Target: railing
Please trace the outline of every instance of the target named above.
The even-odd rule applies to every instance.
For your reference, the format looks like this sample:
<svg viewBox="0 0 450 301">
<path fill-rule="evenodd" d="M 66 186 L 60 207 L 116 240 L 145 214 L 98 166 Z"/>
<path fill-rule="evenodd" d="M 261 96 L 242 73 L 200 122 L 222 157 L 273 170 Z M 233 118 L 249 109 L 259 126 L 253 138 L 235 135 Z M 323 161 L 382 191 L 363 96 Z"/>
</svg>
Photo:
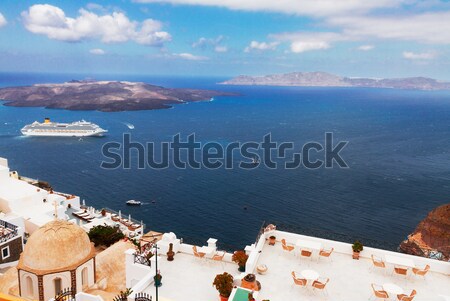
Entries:
<svg viewBox="0 0 450 301">
<path fill-rule="evenodd" d="M 134 263 L 136 263 L 144 265 L 151 267 L 151 262 L 150 258 L 152 257 L 148 257 L 142 254 L 136 254 L 135 252 L 134 257 Z"/>
<path fill-rule="evenodd" d="M 144 293 L 140 292 L 142 293 L 137 293 L 135 296 L 135 301 L 152 301 L 152 296 L 148 295 L 150 294 Z"/>
<path fill-rule="evenodd" d="M 255 246 L 257 246 L 261 236 L 264 234 L 264 230 L 266 226 L 266 222 L 264 221 L 263 221 L 258 233 L 255 241 Z"/>
<path fill-rule="evenodd" d="M 74 301 L 75 299 L 75 290 L 74 290 L 71 288 L 65 288 L 67 289 L 63 289 L 56 297 L 55 295 L 54 301 Z"/>
<path fill-rule="evenodd" d="M 18 235 L 18 227 L 12 224 L 2 220 L 0 220 L 0 244 L 9 240 Z M 2 233 L 1 230 L 2 228 L 8 230 L 6 234 L 1 234 Z"/>
</svg>

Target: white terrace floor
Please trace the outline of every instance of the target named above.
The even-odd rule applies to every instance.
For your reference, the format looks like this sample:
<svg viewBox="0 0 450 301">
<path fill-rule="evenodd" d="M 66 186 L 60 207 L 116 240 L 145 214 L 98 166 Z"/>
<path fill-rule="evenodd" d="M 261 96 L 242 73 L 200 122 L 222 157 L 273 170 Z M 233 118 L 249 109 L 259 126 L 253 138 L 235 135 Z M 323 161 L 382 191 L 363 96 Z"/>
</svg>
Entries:
<svg viewBox="0 0 450 301">
<path fill-rule="evenodd" d="M 349 254 L 332 253 L 333 261 L 322 260 L 308 260 L 296 258 L 294 254 L 282 250 L 280 243 L 275 246 L 265 245 L 260 258 L 257 264 L 265 263 L 269 269 L 267 275 L 257 275 L 257 280 L 261 281 L 262 289 L 257 297 L 258 301 L 266 299 L 273 301 L 308 300 L 322 300 L 351 301 L 368 300 L 372 293 L 370 283 L 382 284 L 393 283 L 403 288 L 408 294 L 412 288 L 418 290 L 414 301 L 427 300 L 447 300 L 443 296 L 450 296 L 450 277 L 442 274 L 432 272 L 427 275 L 425 279 L 412 276 L 407 279 L 391 275 L 392 268 L 388 264 L 386 274 L 378 270 L 370 271 L 371 261 L 367 259 L 353 260 Z M 160 300 L 169 300 L 180 301 L 184 300 L 197 301 L 208 301 L 219 300 L 218 293 L 212 285 L 213 280 L 216 274 L 226 271 L 234 275 L 238 274 L 236 264 L 213 262 L 202 263 L 194 256 L 178 253 L 173 262 L 167 262 L 164 256 L 158 261 L 163 278 L 163 286 L 159 289 Z M 314 293 L 309 289 L 304 289 L 294 286 L 291 276 L 291 271 L 301 272 L 306 269 L 312 269 L 318 272 L 321 276 L 330 278 L 328 285 L 328 298 L 319 292 Z M 152 286 L 145 290 L 154 296 L 154 287 Z"/>
</svg>

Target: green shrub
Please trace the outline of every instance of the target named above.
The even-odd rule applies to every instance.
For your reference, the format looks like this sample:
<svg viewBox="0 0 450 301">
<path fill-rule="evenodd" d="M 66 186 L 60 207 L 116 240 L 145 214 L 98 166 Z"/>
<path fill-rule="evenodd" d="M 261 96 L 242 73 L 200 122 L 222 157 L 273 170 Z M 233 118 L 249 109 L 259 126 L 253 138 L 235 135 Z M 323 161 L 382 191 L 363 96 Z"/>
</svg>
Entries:
<svg viewBox="0 0 450 301">
<path fill-rule="evenodd" d="M 118 241 L 124 238 L 124 234 L 120 231 L 119 227 L 117 227 L 109 226 L 105 224 L 106 225 L 99 225 L 92 228 L 91 229 L 88 234 L 90 241 L 94 243 L 95 246 L 104 246 L 108 247 Z"/>
</svg>

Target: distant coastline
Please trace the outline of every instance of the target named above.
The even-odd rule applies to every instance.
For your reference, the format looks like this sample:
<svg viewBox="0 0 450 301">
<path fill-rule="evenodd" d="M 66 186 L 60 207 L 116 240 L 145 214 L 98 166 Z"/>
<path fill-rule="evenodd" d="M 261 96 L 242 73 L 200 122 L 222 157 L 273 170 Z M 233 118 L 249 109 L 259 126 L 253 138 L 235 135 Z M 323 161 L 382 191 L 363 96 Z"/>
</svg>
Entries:
<svg viewBox="0 0 450 301">
<path fill-rule="evenodd" d="M 418 90 L 450 90 L 450 82 L 443 82 L 431 78 L 421 77 L 397 78 L 390 79 L 384 78 L 379 79 L 371 78 L 357 78 L 345 77 L 324 72 L 294 72 L 292 73 L 267 75 L 263 76 L 251 76 L 241 75 L 226 81 L 219 83 L 225 85 L 253 85 L 276 86 L 292 86 L 315 87 L 354 87 L 377 88 L 409 89 Z"/>
<path fill-rule="evenodd" d="M 109 81 L 73 80 L 60 84 L 37 84 L 30 86 L 24 86 L 0 88 L 0 100 L 4 101 L 6 106 L 25 107 L 40 107 L 73 110 L 96 110 L 106 112 L 144 110 L 166 109 L 171 107 L 176 104 L 200 101 L 208 101 L 217 96 L 232 96 L 236 94 L 211 90 L 167 88 L 140 82 L 118 81 Z"/>
</svg>

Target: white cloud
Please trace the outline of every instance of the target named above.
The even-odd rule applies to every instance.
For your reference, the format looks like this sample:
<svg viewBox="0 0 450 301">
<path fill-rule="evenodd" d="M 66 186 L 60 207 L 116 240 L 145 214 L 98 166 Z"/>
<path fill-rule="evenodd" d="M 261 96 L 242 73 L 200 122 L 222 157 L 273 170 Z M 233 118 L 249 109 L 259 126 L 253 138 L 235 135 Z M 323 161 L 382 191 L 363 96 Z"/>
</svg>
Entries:
<svg viewBox="0 0 450 301">
<path fill-rule="evenodd" d="M 0 13 L 0 28 L 6 25 L 7 24 L 7 20 L 6 19 L 3 15 L 4 14 Z"/>
<path fill-rule="evenodd" d="M 327 49 L 331 47 L 332 42 L 339 41 L 347 40 L 347 38 L 337 33 L 329 32 L 312 33 L 310 32 L 300 32 L 296 33 L 286 33 L 270 35 L 270 37 L 280 42 L 290 42 L 290 51 L 294 53 L 302 53 L 307 51 L 318 50 L 323 50 Z"/>
<path fill-rule="evenodd" d="M 333 26 L 342 28 L 342 33 L 345 35 L 360 38 L 376 37 L 382 39 L 388 39 L 408 41 L 414 41 L 422 43 L 439 44 L 450 44 L 450 30 L 445 30 L 450 28 L 450 11 L 445 11 L 441 12 L 434 12 L 411 15 L 388 17 L 354 16 L 344 17 L 333 17 L 327 20 L 328 24 Z"/>
<path fill-rule="evenodd" d="M 276 48 L 279 44 L 279 42 L 272 42 L 268 43 L 264 42 L 252 41 L 249 46 L 247 46 L 244 50 L 244 52 L 248 52 L 247 53 L 255 50 L 260 51 L 273 50 L 277 49 Z"/>
<path fill-rule="evenodd" d="M 202 37 L 197 41 L 192 44 L 192 48 L 199 48 L 204 50 L 207 49 L 212 49 L 216 52 L 226 52 L 228 51 L 228 47 L 221 45 L 224 39 L 224 36 L 220 35 L 218 37 L 214 38 L 208 38 Z"/>
<path fill-rule="evenodd" d="M 224 46 L 216 46 L 214 49 L 214 51 L 220 53 L 224 53 L 228 51 L 228 47 Z"/>
<path fill-rule="evenodd" d="M 372 45 L 362 45 L 360 46 L 356 49 L 363 51 L 369 51 L 374 49 L 374 46 Z"/>
<path fill-rule="evenodd" d="M 432 51 L 429 52 L 417 53 L 405 51 L 402 54 L 405 59 L 416 60 L 431 60 L 437 57 L 437 53 Z"/>
<path fill-rule="evenodd" d="M 114 43 L 130 41 L 134 41 L 140 44 L 155 46 L 159 46 L 166 42 L 171 40 L 170 34 L 161 30 L 162 26 L 161 22 L 151 19 L 147 19 L 141 23 L 130 20 L 123 12 L 115 12 L 100 16 L 84 9 L 79 9 L 79 16 L 75 18 L 67 17 L 62 9 L 48 4 L 38 4 L 32 6 L 21 14 L 26 29 L 33 33 L 45 35 L 51 39 L 72 42 L 97 39 L 105 43 Z"/>
<path fill-rule="evenodd" d="M 377 8 L 385 8 L 399 5 L 403 0 L 378 0 L 374 1 L 354 0 L 342 0 L 340 1 L 332 0 L 248 0 L 134 0 L 135 2 L 144 3 L 165 3 L 222 7 L 234 10 L 259 11 L 265 11 L 292 14 L 312 16 L 321 16 L 360 13 L 365 12 Z"/>
<path fill-rule="evenodd" d="M 104 50 L 99 48 L 94 48 L 96 49 L 92 49 L 89 51 L 91 54 L 100 55 L 104 55 L 105 53 L 105 51 Z"/>
<path fill-rule="evenodd" d="M 188 53 L 176 53 L 172 55 L 172 56 L 183 59 L 187 60 L 196 61 L 200 61 L 207 60 L 210 58 L 203 56 L 198 56 Z"/>
<path fill-rule="evenodd" d="M 306 42 L 300 41 L 295 41 L 291 43 L 291 51 L 294 53 L 300 53 L 313 50 L 322 50 L 330 48 L 330 44 L 328 42 L 324 41 L 304 41 Z"/>
</svg>

